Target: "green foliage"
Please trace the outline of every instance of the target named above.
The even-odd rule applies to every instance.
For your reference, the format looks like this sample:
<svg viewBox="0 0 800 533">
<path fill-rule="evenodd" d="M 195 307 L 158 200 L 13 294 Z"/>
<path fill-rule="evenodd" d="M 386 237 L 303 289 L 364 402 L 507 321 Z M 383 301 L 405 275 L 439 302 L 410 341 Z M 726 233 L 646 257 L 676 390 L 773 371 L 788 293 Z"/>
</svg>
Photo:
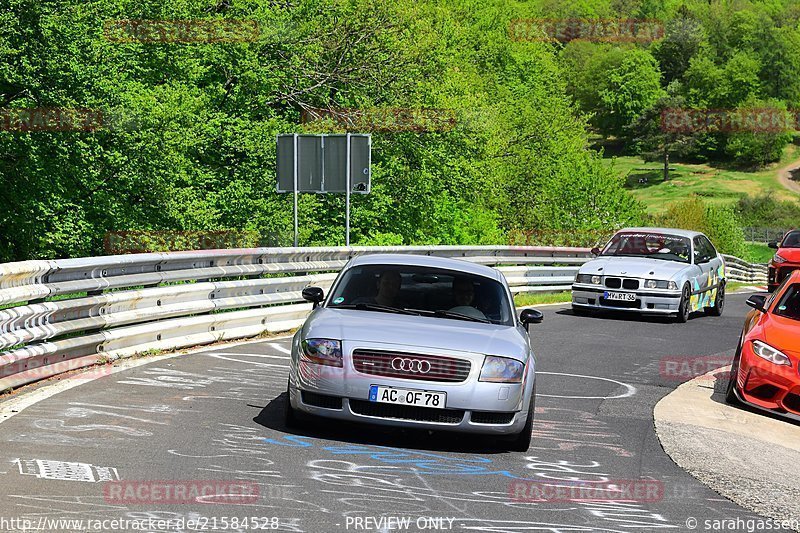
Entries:
<svg viewBox="0 0 800 533">
<path fill-rule="evenodd" d="M 740 199 L 736 205 L 736 211 L 745 227 L 754 227 L 784 229 L 798 227 L 800 223 L 800 205 L 794 202 L 776 200 L 772 194 L 767 193 L 754 196 L 746 196 Z"/>
<path fill-rule="evenodd" d="M 768 263 L 774 255 L 775 251 L 774 249 L 770 248 L 766 244 L 754 243 L 746 243 L 745 247 L 745 251 L 741 258 L 748 262 L 763 264 Z"/>
<path fill-rule="evenodd" d="M 725 151 L 736 162 L 762 166 L 771 162 L 776 162 L 780 160 L 784 149 L 792 140 L 792 135 L 782 127 L 790 122 L 790 116 L 783 102 L 750 100 L 736 108 L 743 117 L 755 117 L 754 123 L 759 117 L 763 119 L 760 124 L 756 124 L 756 128 L 763 128 L 767 130 L 755 132 L 751 131 L 735 132 L 728 137 Z M 774 131 L 770 128 L 776 125 L 782 128 Z M 785 117 L 781 120 L 775 121 L 776 118 Z"/>
<path fill-rule="evenodd" d="M 345 130 L 331 121 L 301 123 L 302 111 L 309 108 L 437 108 L 453 110 L 456 126 L 448 131 L 373 132 L 373 193 L 352 198 L 352 243 L 357 244 L 504 244 L 510 229 L 552 225 L 570 227 L 618 225 L 638 217 L 641 210 L 587 149 L 586 124 L 567 94 L 564 71 L 551 44 L 509 40 L 509 20 L 537 14 L 534 7 L 473 0 L 370 2 L 363 0 L 304 0 L 292 3 L 238 0 L 213 5 L 199 1 L 64 0 L 55 4 L 34 0 L 8 0 L 0 13 L 0 107 L 61 107 L 103 110 L 104 127 L 94 131 L 34 132 L 0 131 L 0 261 L 102 254 L 104 235 L 110 231 L 185 231 L 192 235 L 229 229 L 256 235 L 274 245 L 291 245 L 292 197 L 274 192 L 276 134 L 296 132 L 331 133 Z M 116 42 L 104 36 L 104 22 L 122 19 L 187 20 L 208 18 L 258 21 L 261 36 L 253 42 L 165 43 Z M 342 195 L 300 195 L 300 245 L 344 245 L 344 200 Z M 631 74 L 653 64 L 638 52 L 625 52 L 611 82 L 638 95 L 643 84 Z M 588 1 L 579 9 L 610 17 L 619 1 L 602 6 Z M 611 108 L 630 114 L 640 109 L 606 95 Z M 635 1 L 625 9 L 651 9 Z"/>
<path fill-rule="evenodd" d="M 637 118 L 646 110 L 654 105 L 664 94 L 660 80 L 661 76 L 656 60 L 648 51 L 638 48 L 622 48 L 608 44 L 596 44 L 584 41 L 577 41 L 566 46 L 561 55 L 567 73 L 568 89 L 582 109 L 592 114 L 590 121 L 598 130 L 607 135 L 621 135 L 625 126 Z"/>
<path fill-rule="evenodd" d="M 670 205 L 664 214 L 659 216 L 657 220 L 658 225 L 704 232 L 721 253 L 742 257 L 746 253 L 745 239 L 741 223 L 732 207 L 724 205 L 718 205 L 708 204 L 698 197 L 690 197 L 684 200 Z"/>
</svg>

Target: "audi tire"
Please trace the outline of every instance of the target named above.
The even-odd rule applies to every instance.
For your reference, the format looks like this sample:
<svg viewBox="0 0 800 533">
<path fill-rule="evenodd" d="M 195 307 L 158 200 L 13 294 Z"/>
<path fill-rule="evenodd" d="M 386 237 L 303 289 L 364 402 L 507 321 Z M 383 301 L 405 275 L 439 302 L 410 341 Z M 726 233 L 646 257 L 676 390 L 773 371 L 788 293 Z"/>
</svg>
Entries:
<svg viewBox="0 0 800 533">
<path fill-rule="evenodd" d="M 520 433 L 515 436 L 508 446 L 509 451 L 525 452 L 529 449 L 532 439 L 532 435 L 535 406 L 535 384 L 534 386 L 525 425 Z"/>
<path fill-rule="evenodd" d="M 297 414 L 291 404 L 290 393 L 290 380 L 287 380 L 287 388 L 285 401 L 284 418 L 284 424 L 287 428 L 298 427 L 298 419 Z"/>
</svg>

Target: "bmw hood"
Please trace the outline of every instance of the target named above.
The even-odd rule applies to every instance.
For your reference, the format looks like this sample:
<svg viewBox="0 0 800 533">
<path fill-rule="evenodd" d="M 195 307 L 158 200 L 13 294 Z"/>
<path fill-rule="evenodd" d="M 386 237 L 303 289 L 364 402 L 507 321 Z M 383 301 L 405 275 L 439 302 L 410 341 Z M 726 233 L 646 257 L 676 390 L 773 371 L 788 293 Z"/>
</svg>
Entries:
<svg viewBox="0 0 800 533">
<path fill-rule="evenodd" d="M 617 276 L 634 278 L 670 280 L 692 265 L 676 262 L 656 259 L 625 257 L 609 257 L 607 258 L 598 258 L 590 261 L 581 266 L 580 273 L 585 274 L 593 274 L 607 276 Z"/>
<path fill-rule="evenodd" d="M 303 327 L 302 337 L 338 339 L 349 343 L 360 342 L 385 345 L 387 349 L 413 350 L 414 347 L 511 357 L 524 362 L 528 354 L 528 341 L 516 327 L 433 317 L 417 316 L 371 311 L 319 308 L 309 316 Z"/>
</svg>

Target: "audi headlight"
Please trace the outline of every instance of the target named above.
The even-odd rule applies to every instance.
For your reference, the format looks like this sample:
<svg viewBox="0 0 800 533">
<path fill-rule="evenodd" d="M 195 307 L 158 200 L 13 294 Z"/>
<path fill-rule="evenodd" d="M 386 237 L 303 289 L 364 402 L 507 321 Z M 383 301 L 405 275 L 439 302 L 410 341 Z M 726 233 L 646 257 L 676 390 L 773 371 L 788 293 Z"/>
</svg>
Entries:
<svg viewBox="0 0 800 533">
<path fill-rule="evenodd" d="M 784 263 L 788 260 L 787 259 L 783 257 L 778 253 L 776 253 L 773 258 L 772 261 L 776 264 L 780 264 Z"/>
<path fill-rule="evenodd" d="M 649 289 L 660 289 L 677 290 L 677 283 L 673 281 L 650 280 L 646 280 L 644 286 Z"/>
<path fill-rule="evenodd" d="M 341 344 L 340 340 L 324 339 L 304 339 L 301 344 L 301 349 L 300 358 L 304 361 L 326 366 L 343 367 L 343 362 Z"/>
<path fill-rule="evenodd" d="M 791 366 L 791 362 L 787 356 L 778 350 L 759 340 L 753 340 L 753 350 L 756 355 L 774 364 Z"/>
<path fill-rule="evenodd" d="M 486 356 L 480 375 L 479 381 L 499 383 L 521 383 L 524 371 L 524 364 L 514 359 L 502 357 L 490 356 Z"/>
<path fill-rule="evenodd" d="M 601 277 L 597 275 L 587 274 L 578 274 L 576 277 L 576 282 L 578 283 L 598 285 L 601 283 Z"/>
</svg>

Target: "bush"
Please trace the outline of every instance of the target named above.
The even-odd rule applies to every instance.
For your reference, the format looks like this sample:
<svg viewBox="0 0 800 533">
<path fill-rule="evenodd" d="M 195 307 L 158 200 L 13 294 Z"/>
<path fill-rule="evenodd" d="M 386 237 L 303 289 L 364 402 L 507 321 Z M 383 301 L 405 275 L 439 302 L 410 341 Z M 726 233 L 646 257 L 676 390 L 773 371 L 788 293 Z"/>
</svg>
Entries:
<svg viewBox="0 0 800 533">
<path fill-rule="evenodd" d="M 800 220 L 800 205 L 794 202 L 776 200 L 770 192 L 753 197 L 745 196 L 737 202 L 736 210 L 744 226 L 772 228 L 796 228 Z"/>
<path fill-rule="evenodd" d="M 747 250 L 743 230 L 739 219 L 731 207 L 708 204 L 698 197 L 694 196 L 684 200 L 670 205 L 665 214 L 657 218 L 658 224 L 669 227 L 698 231 L 706 234 L 720 252 L 739 257 L 745 256 Z"/>
</svg>

